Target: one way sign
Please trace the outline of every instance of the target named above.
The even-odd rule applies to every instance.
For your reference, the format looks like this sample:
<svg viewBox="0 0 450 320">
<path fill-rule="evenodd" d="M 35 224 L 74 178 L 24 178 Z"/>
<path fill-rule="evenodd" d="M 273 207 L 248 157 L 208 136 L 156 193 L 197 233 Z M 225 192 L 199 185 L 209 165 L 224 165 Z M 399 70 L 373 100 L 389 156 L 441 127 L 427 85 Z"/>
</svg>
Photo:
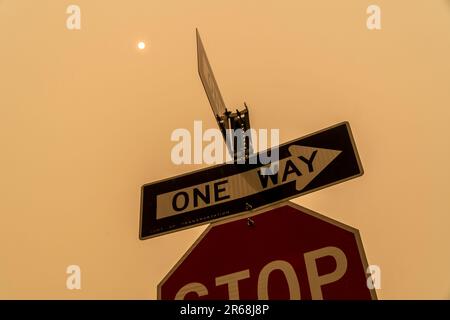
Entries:
<svg viewBox="0 0 450 320">
<path fill-rule="evenodd" d="M 334 126 L 278 146 L 279 158 L 277 172 L 271 175 L 264 175 L 261 169 L 271 164 L 261 164 L 260 153 L 254 155 L 256 164 L 223 164 L 142 186 L 140 233 L 140 238 L 144 239 L 214 221 L 298 196 L 360 176 L 363 172 L 348 122 L 344 122 Z"/>
</svg>

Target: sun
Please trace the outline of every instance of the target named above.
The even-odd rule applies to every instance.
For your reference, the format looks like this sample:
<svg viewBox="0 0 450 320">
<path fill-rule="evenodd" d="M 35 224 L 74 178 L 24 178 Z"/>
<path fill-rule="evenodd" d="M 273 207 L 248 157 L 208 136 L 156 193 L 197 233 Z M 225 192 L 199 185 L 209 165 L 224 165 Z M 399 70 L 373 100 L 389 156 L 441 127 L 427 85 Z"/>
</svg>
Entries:
<svg viewBox="0 0 450 320">
<path fill-rule="evenodd" d="M 137 44 L 138 49 L 142 50 L 145 49 L 146 45 L 145 42 L 141 41 Z"/>
</svg>

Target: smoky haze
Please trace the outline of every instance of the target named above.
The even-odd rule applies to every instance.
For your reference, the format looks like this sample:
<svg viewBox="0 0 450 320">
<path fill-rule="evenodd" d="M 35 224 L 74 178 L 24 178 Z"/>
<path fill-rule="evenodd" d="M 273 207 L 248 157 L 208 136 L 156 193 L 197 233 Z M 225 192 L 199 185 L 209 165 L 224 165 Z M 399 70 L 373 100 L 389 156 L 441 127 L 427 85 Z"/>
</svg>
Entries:
<svg viewBox="0 0 450 320">
<path fill-rule="evenodd" d="M 202 168 L 207 165 L 177 166 L 171 162 L 171 132 L 178 128 L 191 129 L 195 120 L 202 120 L 204 128 L 216 128 L 216 123 L 197 72 L 195 27 L 199 29 L 216 77 L 228 106 L 234 108 L 249 103 L 252 128 L 279 128 L 282 143 L 343 121 L 350 122 L 365 172 L 364 176 L 296 199 L 296 203 L 359 229 L 369 263 L 379 265 L 382 272 L 381 290 L 376 291 L 380 299 L 449 299 L 450 282 L 449 227 L 450 153 L 448 120 L 450 116 L 450 35 L 449 2 L 412 0 L 376 1 L 381 9 L 382 29 L 370 31 L 366 27 L 368 2 L 306 1 L 183 1 L 97 1 L 77 0 L 81 11 L 81 30 L 67 30 L 66 25 L 68 1 L 0 1 L 0 299 L 43 299 L 155 299 L 158 283 L 201 233 L 204 226 L 144 241 L 138 239 L 140 203 L 140 187 L 144 184 Z M 79 264 L 82 274 L 82 290 L 66 289 L 66 267 Z M 138 41 L 146 42 L 145 50 L 137 50 Z"/>
</svg>

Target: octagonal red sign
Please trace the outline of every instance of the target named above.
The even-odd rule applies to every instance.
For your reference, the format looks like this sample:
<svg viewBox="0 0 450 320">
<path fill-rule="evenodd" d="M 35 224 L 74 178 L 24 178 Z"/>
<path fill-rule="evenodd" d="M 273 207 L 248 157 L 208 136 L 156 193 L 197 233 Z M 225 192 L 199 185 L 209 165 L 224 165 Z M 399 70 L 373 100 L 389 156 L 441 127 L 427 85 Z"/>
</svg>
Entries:
<svg viewBox="0 0 450 320">
<path fill-rule="evenodd" d="M 223 221 L 209 226 L 195 243 L 158 286 L 158 299 L 177 299 L 257 300 L 272 299 L 376 299 L 375 290 L 367 287 L 367 262 L 358 230 L 290 202 L 285 203 L 230 220 Z"/>
</svg>

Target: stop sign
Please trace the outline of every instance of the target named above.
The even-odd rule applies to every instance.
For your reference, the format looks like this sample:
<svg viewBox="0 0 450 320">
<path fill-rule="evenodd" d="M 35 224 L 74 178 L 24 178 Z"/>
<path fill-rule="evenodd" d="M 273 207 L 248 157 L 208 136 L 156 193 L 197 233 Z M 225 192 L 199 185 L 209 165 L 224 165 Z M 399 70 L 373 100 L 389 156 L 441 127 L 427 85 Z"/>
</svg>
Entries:
<svg viewBox="0 0 450 320">
<path fill-rule="evenodd" d="M 179 299 L 253 300 L 276 299 L 376 299 L 375 289 L 368 289 L 366 272 L 368 266 L 358 230 L 338 222 L 290 202 L 286 202 L 267 209 L 231 220 L 211 225 L 158 285 L 158 298 L 166 300 Z"/>
</svg>

